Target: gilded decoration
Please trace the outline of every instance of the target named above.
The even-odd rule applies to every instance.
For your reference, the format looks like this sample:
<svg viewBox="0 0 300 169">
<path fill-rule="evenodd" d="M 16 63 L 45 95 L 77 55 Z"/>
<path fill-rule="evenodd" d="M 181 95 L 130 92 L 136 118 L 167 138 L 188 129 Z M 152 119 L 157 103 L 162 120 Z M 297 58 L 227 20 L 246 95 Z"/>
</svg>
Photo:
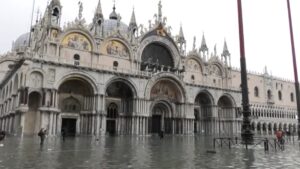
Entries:
<svg viewBox="0 0 300 169">
<path fill-rule="evenodd" d="M 151 91 L 151 99 L 160 98 L 166 98 L 172 101 L 179 102 L 180 102 L 181 98 L 180 92 L 176 86 L 171 82 L 169 81 L 164 80 L 155 84 Z"/>
<path fill-rule="evenodd" d="M 127 58 L 129 57 L 129 53 L 128 49 L 124 44 L 120 42 L 115 40 L 113 40 L 109 41 L 105 46 L 105 50 L 104 53 L 108 54 L 109 55 L 114 55 Z"/>
<path fill-rule="evenodd" d="M 92 49 L 90 41 L 83 35 L 78 33 L 72 33 L 68 35 L 64 38 L 64 39 L 62 43 L 63 46 L 66 47 L 72 48 L 76 49 L 81 50 L 91 51 Z"/>
</svg>

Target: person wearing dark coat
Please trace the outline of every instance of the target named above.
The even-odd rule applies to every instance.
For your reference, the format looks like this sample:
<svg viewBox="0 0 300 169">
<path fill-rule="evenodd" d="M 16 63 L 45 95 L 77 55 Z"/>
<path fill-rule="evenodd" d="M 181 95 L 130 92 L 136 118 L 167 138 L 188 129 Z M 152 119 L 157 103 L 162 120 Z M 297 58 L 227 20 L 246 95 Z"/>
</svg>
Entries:
<svg viewBox="0 0 300 169">
<path fill-rule="evenodd" d="M 43 145 L 44 144 L 45 136 L 46 138 L 46 133 L 47 131 L 42 128 L 38 133 L 38 135 L 40 138 L 40 145 Z"/>
<path fill-rule="evenodd" d="M 4 140 L 4 139 L 6 135 L 5 131 L 0 131 L 0 141 Z"/>
</svg>

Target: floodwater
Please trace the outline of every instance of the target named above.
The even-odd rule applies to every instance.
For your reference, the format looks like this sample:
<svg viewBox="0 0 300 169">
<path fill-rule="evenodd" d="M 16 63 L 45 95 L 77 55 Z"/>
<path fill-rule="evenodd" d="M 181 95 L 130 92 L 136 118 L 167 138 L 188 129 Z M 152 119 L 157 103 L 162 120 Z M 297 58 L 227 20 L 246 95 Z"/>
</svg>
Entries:
<svg viewBox="0 0 300 169">
<path fill-rule="evenodd" d="M 247 150 L 239 146 L 234 147 L 230 150 L 228 147 L 216 148 L 216 153 L 208 153 L 207 150 L 212 150 L 212 137 L 200 136 L 165 136 L 162 140 L 157 136 L 120 136 L 114 137 L 104 136 L 98 140 L 92 137 L 84 137 L 66 138 L 65 143 L 59 138 L 47 138 L 44 145 L 41 148 L 38 137 L 30 138 L 24 138 L 8 137 L 2 142 L 3 146 L 0 146 L 0 169 L 101 169 L 203 169 L 250 168 L 277 169 L 275 168 L 295 169 L 300 167 L 300 154 L 298 142 L 294 144 L 291 143 L 287 145 L 285 151 L 275 151 L 272 147 L 268 153 L 265 152 L 262 146 L 253 147 Z"/>
</svg>

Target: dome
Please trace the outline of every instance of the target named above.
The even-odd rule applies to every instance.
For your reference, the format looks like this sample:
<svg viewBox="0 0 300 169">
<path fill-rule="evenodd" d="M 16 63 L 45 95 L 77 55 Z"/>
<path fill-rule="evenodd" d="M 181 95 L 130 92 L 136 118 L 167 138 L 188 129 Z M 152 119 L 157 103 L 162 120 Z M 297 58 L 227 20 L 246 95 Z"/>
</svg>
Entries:
<svg viewBox="0 0 300 169">
<path fill-rule="evenodd" d="M 24 48 L 28 46 L 29 44 L 29 39 L 30 33 L 26 33 L 24 34 L 23 34 L 17 38 L 18 39 L 14 42 L 13 46 L 13 50 L 16 50 Z"/>
<path fill-rule="evenodd" d="M 117 28 L 118 22 L 118 20 L 112 19 L 108 19 L 110 20 L 105 20 L 104 23 L 103 27 L 104 35 L 108 35 L 110 32 L 114 32 Z M 128 32 L 128 27 L 125 23 L 121 22 L 120 23 L 120 28 L 119 26 L 120 32 L 120 33 L 126 35 Z"/>
</svg>

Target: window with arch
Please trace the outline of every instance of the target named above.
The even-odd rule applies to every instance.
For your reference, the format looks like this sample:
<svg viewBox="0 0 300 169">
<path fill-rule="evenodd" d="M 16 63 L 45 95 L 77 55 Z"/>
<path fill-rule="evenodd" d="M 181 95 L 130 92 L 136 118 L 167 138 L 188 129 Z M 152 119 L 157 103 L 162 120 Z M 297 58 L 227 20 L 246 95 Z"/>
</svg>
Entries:
<svg viewBox="0 0 300 169">
<path fill-rule="evenodd" d="M 107 108 L 107 118 L 117 118 L 118 114 L 118 107 L 115 103 L 111 103 Z"/>
<path fill-rule="evenodd" d="M 290 96 L 291 102 L 294 102 L 294 93 L 291 93 Z"/>
<path fill-rule="evenodd" d="M 259 97 L 259 90 L 257 86 L 254 88 L 254 95 L 255 97 Z"/>
<path fill-rule="evenodd" d="M 282 98 L 282 94 L 281 91 L 278 91 L 278 98 L 281 102 Z"/>
<path fill-rule="evenodd" d="M 74 56 L 74 64 L 75 66 L 79 66 L 80 64 L 80 55 L 76 54 Z"/>
</svg>

